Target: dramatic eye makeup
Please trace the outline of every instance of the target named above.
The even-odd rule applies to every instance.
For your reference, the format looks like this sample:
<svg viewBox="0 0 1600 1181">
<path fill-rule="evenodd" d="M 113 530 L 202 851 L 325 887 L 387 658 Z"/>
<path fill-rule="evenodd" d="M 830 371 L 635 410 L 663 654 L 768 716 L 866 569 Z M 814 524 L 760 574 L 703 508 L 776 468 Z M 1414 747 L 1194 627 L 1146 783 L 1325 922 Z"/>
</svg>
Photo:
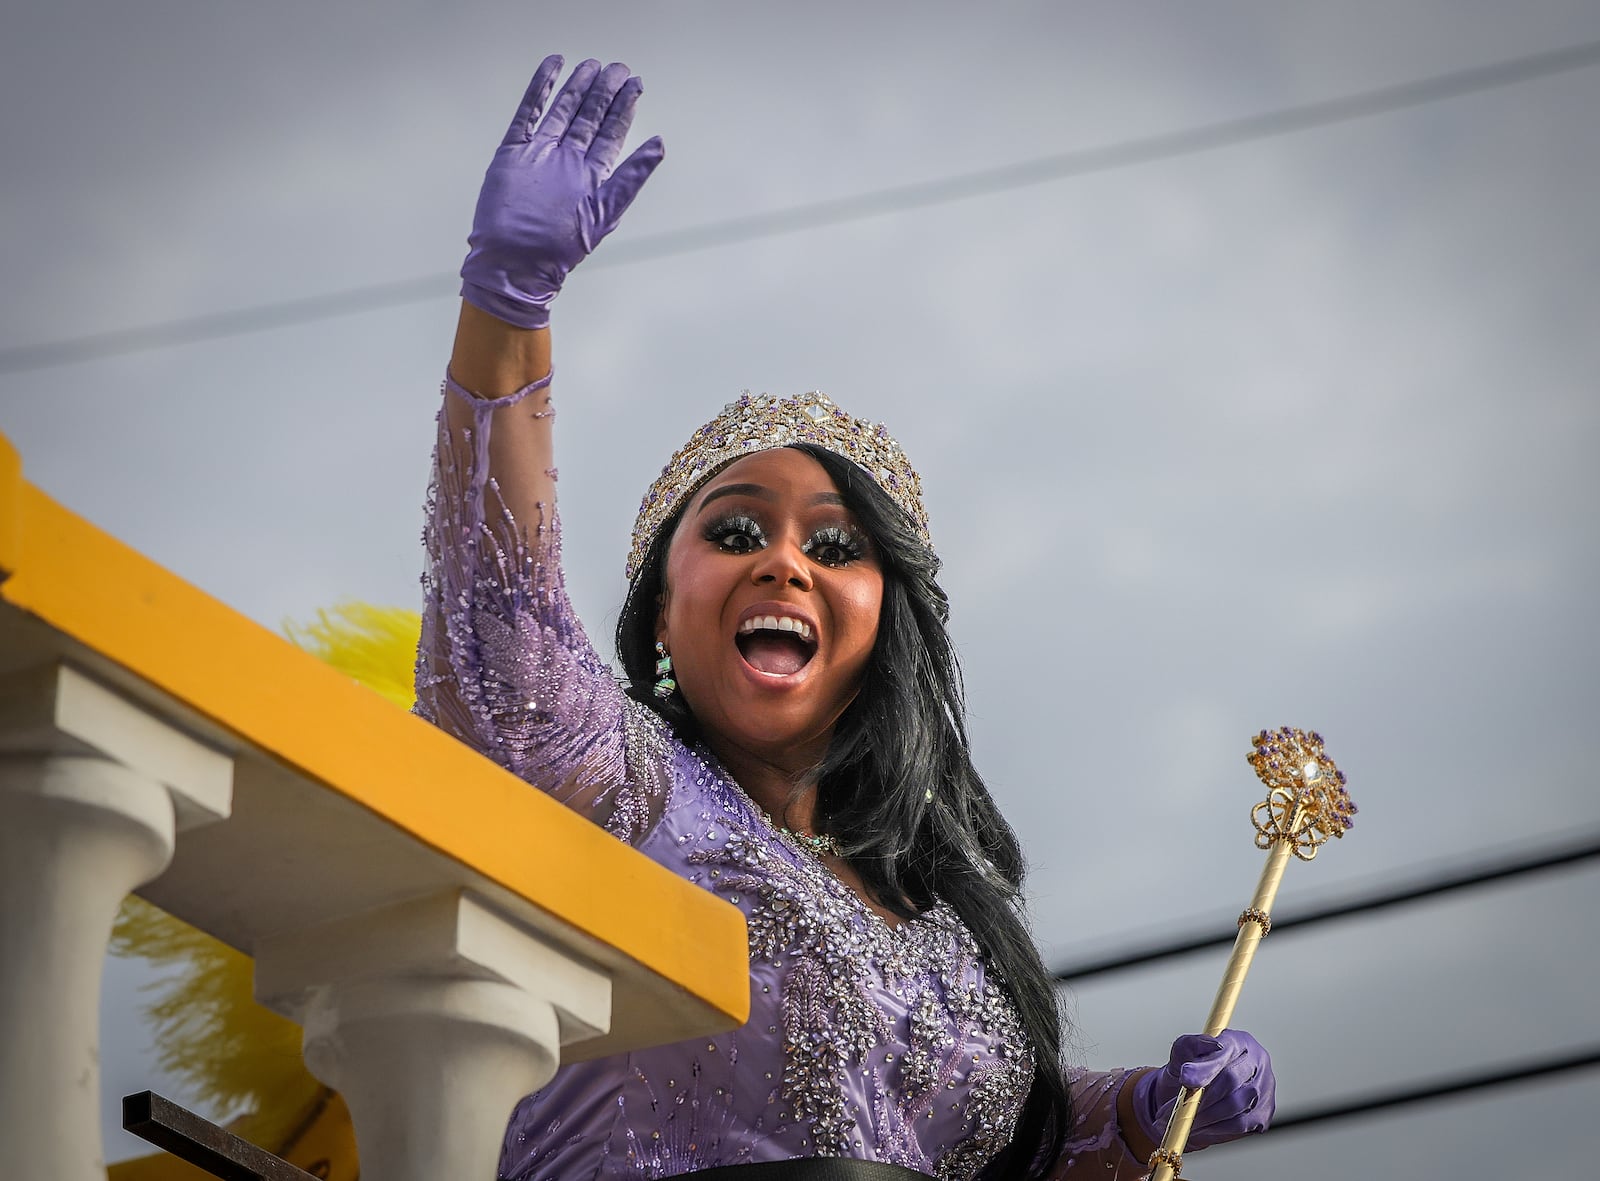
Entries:
<svg viewBox="0 0 1600 1181">
<path fill-rule="evenodd" d="M 714 543 L 726 553 L 748 553 L 766 546 L 766 537 L 759 524 L 751 517 L 741 514 L 731 514 L 715 518 L 704 527 L 703 535 L 707 541 Z"/>
<path fill-rule="evenodd" d="M 804 543 L 803 552 L 824 565 L 833 566 L 847 565 L 864 557 L 867 549 L 864 539 L 857 531 L 845 525 L 831 525 L 819 529 Z"/>
<path fill-rule="evenodd" d="M 820 564 L 831 567 L 843 567 L 860 560 L 868 554 L 870 546 L 864 533 L 848 522 L 818 527 L 801 546 L 802 552 Z M 765 532 L 758 521 L 746 514 L 734 512 L 718 516 L 703 525 L 702 536 L 725 553 L 743 554 L 766 548 L 769 543 Z"/>
</svg>

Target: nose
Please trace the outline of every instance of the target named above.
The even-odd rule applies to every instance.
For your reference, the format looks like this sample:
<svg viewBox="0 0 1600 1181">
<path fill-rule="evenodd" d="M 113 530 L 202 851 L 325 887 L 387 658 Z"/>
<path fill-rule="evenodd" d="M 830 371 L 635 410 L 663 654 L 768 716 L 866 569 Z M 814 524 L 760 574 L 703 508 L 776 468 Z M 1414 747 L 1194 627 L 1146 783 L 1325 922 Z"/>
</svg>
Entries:
<svg viewBox="0 0 1600 1181">
<path fill-rule="evenodd" d="M 760 584 L 784 584 L 803 590 L 810 590 L 813 584 L 810 563 L 798 544 L 787 540 L 774 540 L 764 549 L 760 551 L 760 557 L 751 567 L 751 581 Z"/>
</svg>

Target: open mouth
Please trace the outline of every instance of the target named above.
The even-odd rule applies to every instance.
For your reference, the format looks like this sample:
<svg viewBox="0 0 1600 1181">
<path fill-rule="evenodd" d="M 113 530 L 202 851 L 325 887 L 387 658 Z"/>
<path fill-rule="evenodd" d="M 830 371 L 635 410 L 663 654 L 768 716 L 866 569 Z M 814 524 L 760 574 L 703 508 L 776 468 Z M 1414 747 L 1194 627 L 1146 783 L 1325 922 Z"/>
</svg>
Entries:
<svg viewBox="0 0 1600 1181">
<path fill-rule="evenodd" d="M 810 662 L 816 651 L 816 641 L 811 627 L 803 621 L 787 617 L 759 616 L 746 620 L 740 625 L 735 642 L 745 662 L 757 671 L 769 676 L 788 676 L 798 672 Z"/>
</svg>

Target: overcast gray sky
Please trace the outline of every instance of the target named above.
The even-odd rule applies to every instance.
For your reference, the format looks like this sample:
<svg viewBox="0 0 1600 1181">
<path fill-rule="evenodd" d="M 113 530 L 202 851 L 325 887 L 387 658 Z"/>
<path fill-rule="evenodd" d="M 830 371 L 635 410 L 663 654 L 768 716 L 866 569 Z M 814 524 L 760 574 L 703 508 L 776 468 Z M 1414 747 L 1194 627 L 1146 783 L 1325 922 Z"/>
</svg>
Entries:
<svg viewBox="0 0 1600 1181">
<path fill-rule="evenodd" d="M 61 3 L 10 11 L 0 52 L 1 349 L 455 271 L 482 169 L 543 53 L 627 60 L 647 81 L 635 137 L 661 133 L 668 156 L 613 239 L 570 280 L 554 311 L 563 503 L 572 587 L 594 635 L 610 633 L 633 511 L 646 484 L 688 432 L 740 391 L 825 389 L 852 412 L 888 422 L 922 472 L 968 677 L 979 763 L 1029 847 L 1038 933 L 1053 963 L 1163 933 L 1231 924 L 1256 879 L 1246 739 L 1264 724 L 1320 728 L 1363 810 L 1351 838 L 1286 875 L 1281 909 L 1414 870 L 1600 829 L 1591 768 L 1600 693 L 1599 538 L 1600 68 L 1577 70 L 1368 119 L 826 228 L 628 264 L 627 242 L 681 228 L 1182 130 L 1600 40 L 1600 3 L 1230 3 L 370 4 Z M 416 606 L 421 502 L 434 405 L 455 316 L 454 284 L 441 277 L 435 299 L 295 327 L 0 375 L 0 421 L 33 481 L 104 528 L 269 627 L 347 597 Z M 1593 1002 L 1600 871 L 1592 868 L 1267 942 L 1237 1014 L 1277 1059 L 1282 1111 L 1600 1040 Z M 1197 1178 L 1584 1175 L 1599 1073 L 1195 1157 Z M 1083 986 L 1073 998 L 1081 1055 L 1096 1066 L 1158 1060 L 1170 1038 L 1204 1020 L 1222 954 Z M 137 966 L 110 966 L 106 1102 L 153 1081 L 134 1015 Z"/>
</svg>

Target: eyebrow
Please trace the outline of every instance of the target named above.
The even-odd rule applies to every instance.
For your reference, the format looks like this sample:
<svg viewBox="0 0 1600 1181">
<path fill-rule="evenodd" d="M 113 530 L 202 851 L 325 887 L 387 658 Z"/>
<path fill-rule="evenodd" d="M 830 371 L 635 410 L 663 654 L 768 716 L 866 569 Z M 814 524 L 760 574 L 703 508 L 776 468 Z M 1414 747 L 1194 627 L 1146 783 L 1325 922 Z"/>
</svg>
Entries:
<svg viewBox="0 0 1600 1181">
<path fill-rule="evenodd" d="M 739 483 L 720 486 L 708 493 L 701 502 L 698 511 L 702 511 L 715 500 L 730 496 L 747 496 L 771 502 L 778 499 L 777 494 L 765 486 L 752 483 Z M 837 491 L 814 494 L 809 500 L 810 504 L 819 505 L 823 504 L 845 506 L 844 498 Z"/>
</svg>

